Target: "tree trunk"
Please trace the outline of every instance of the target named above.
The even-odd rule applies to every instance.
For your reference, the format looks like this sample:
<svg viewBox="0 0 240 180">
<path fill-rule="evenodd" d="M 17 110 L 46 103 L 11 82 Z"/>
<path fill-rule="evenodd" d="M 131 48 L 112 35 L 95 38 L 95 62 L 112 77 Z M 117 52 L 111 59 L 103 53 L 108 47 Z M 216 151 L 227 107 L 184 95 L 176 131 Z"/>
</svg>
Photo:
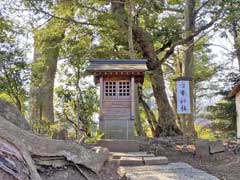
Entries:
<svg viewBox="0 0 240 180">
<path fill-rule="evenodd" d="M 133 27 L 132 23 L 133 25 L 133 4 L 132 0 L 129 0 L 129 9 L 128 24 L 128 36 L 129 50 L 130 58 L 133 59 L 135 58 L 134 48 L 133 39 L 133 35 L 132 28 L 133 30 L 132 26 Z"/>
<path fill-rule="evenodd" d="M 140 117 L 139 110 L 139 87 L 137 83 L 135 83 L 135 89 L 134 87 L 135 93 L 134 91 L 135 98 L 134 96 L 135 102 L 135 122 L 137 131 L 139 136 L 146 137 L 146 133 L 144 131 Z"/>
<path fill-rule="evenodd" d="M 128 37 L 129 51 L 129 55 L 131 59 L 134 59 L 135 57 L 134 47 L 133 40 L 132 24 L 133 22 L 133 4 L 132 0 L 129 0 L 129 7 L 128 24 Z M 138 103 L 138 84 L 136 83 L 134 83 L 134 96 L 135 104 L 135 126 L 138 137 L 139 136 L 145 137 L 146 135 L 146 133 L 144 131 L 141 120 L 140 119 Z"/>
<path fill-rule="evenodd" d="M 192 37 L 188 42 L 187 40 L 186 46 L 183 64 L 183 74 L 184 76 L 193 77 L 194 67 L 194 57 L 193 53 L 194 45 L 194 38 Z M 186 37 L 188 37 L 192 34 L 194 33 L 195 29 L 195 10 L 194 12 L 195 6 L 195 1 L 193 0 L 186 0 L 185 11 L 185 25 Z M 190 85 L 190 95 L 191 111 L 192 113 L 188 115 L 187 114 L 185 119 L 186 125 L 185 124 L 186 129 L 186 133 L 189 134 L 187 135 L 192 137 L 196 136 L 196 134 L 194 126 L 194 119 L 193 115 L 194 111 L 194 100 L 193 96 L 195 95 L 193 92 L 194 82 L 191 82 Z"/>
<path fill-rule="evenodd" d="M 160 129 L 158 127 L 157 129 L 158 123 L 153 112 L 147 103 L 143 98 L 142 94 L 140 92 L 139 94 L 139 101 L 141 105 L 142 103 L 142 106 L 146 115 L 146 118 L 152 133 L 153 138 L 154 137 L 156 137 L 161 133 L 156 131 Z"/>
<path fill-rule="evenodd" d="M 57 66 L 58 57 L 59 57 L 60 44 L 64 37 L 67 22 L 53 19 L 49 23 L 45 28 L 35 31 L 34 36 L 34 61 L 32 65 L 31 90 L 30 89 L 31 101 L 31 120 L 35 119 L 36 120 L 44 121 L 49 122 L 54 122 L 53 98 L 54 82 Z M 50 32 L 54 30 L 54 33 Z"/>
<path fill-rule="evenodd" d="M 137 25 L 133 23 L 133 37 L 135 41 L 140 47 L 144 58 L 148 59 L 148 64 L 147 62 L 148 70 L 152 72 L 150 73 L 150 77 L 152 84 L 154 94 L 158 108 L 159 118 L 158 122 L 159 124 L 158 128 L 161 128 L 157 131 L 162 133 L 161 134 L 166 136 L 169 135 L 174 135 L 180 131 L 176 125 L 175 117 L 171 106 L 166 93 L 164 78 L 161 65 L 158 59 L 153 45 L 152 36 L 142 28 Z M 125 0 L 118 1 L 112 1 L 112 12 L 120 27 L 121 28 L 127 28 L 126 24 L 127 20 L 127 16 L 124 8 L 125 4 Z"/>
<path fill-rule="evenodd" d="M 238 62 L 239 70 L 240 72 L 240 44 L 239 31 L 237 27 L 238 27 L 237 21 L 235 20 L 233 20 L 232 25 L 233 32 L 234 44 L 235 51 Z"/>
</svg>

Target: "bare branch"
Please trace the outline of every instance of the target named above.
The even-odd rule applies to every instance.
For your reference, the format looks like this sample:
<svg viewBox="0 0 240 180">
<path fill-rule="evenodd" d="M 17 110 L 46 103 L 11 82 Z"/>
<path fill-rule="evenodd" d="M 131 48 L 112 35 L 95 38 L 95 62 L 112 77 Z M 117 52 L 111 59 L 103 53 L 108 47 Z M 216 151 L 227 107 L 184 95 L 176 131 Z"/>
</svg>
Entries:
<svg viewBox="0 0 240 180">
<path fill-rule="evenodd" d="M 183 13 L 185 11 L 182 9 L 180 9 L 168 7 L 165 7 L 161 8 L 163 11 L 167 11 L 179 13 Z"/>
<path fill-rule="evenodd" d="M 203 31 L 211 27 L 217 20 L 217 18 L 212 19 L 209 23 L 208 23 L 200 28 L 192 34 L 186 38 L 178 41 L 171 46 L 166 52 L 164 56 L 160 59 L 160 62 L 161 64 L 164 63 L 164 62 L 169 56 L 173 54 L 174 50 L 177 46 L 182 45 L 186 43 L 194 37 L 198 35 Z"/>
<path fill-rule="evenodd" d="M 95 11 L 96 12 L 103 13 L 104 11 L 98 9 L 91 5 L 88 5 L 80 3 L 78 0 L 75 1 L 77 5 L 83 8 L 84 8 Z"/>
<path fill-rule="evenodd" d="M 219 44 L 207 43 L 203 44 L 205 46 L 214 46 L 219 47 L 229 52 L 231 52 L 229 49 Z"/>
<path fill-rule="evenodd" d="M 69 118 L 65 111 L 63 111 L 63 115 L 65 116 L 66 120 L 70 122 L 72 124 L 77 128 L 78 128 L 78 124 Z"/>
<path fill-rule="evenodd" d="M 208 0 L 204 2 L 199 8 L 195 10 L 195 17 L 199 12 L 199 11 L 207 5 L 211 0 Z"/>
<path fill-rule="evenodd" d="M 163 46 L 157 50 L 156 51 L 157 54 L 161 53 L 159 52 L 163 52 L 163 51 L 171 46 L 171 42 L 167 42 L 166 44 L 163 44 Z"/>
<path fill-rule="evenodd" d="M 36 7 L 36 5 L 35 4 L 31 2 L 31 4 L 35 10 L 41 13 L 45 14 L 50 17 L 53 18 L 59 19 L 65 21 L 71 22 L 75 24 L 87 25 L 92 26 L 102 26 L 101 24 L 97 23 L 84 22 L 78 21 L 73 18 L 67 18 L 58 16 L 44 10 L 40 8 Z M 112 27 L 108 27 L 105 25 L 103 27 L 110 28 L 114 29 Z"/>
</svg>

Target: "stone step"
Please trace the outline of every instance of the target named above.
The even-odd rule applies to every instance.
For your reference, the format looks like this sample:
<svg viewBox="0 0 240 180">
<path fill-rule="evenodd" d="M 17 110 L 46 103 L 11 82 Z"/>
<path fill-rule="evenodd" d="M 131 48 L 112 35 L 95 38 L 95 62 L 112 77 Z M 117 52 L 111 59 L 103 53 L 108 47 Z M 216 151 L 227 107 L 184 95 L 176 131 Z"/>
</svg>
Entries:
<svg viewBox="0 0 240 180">
<path fill-rule="evenodd" d="M 126 153 L 120 152 L 110 152 L 110 154 L 112 157 L 112 159 L 120 159 L 122 157 L 154 157 L 154 154 L 147 154 L 147 152 L 130 152 Z"/>
<path fill-rule="evenodd" d="M 147 165 L 159 165 L 168 164 L 168 158 L 163 156 L 159 157 L 143 157 L 144 164 Z"/>
<path fill-rule="evenodd" d="M 112 160 L 117 162 L 120 166 L 134 166 L 149 165 L 147 166 L 156 165 L 163 165 L 168 164 L 168 158 L 163 156 L 161 157 L 148 157 L 140 156 L 140 153 L 138 157 L 137 154 L 131 154 L 134 156 L 121 156 L 120 159 L 118 155 L 116 159 L 112 158 Z"/>
<path fill-rule="evenodd" d="M 122 176 L 129 180 L 219 180 L 219 179 L 201 170 L 193 168 L 193 167 L 188 164 L 184 163 L 170 163 L 166 165 L 156 165 L 146 166 L 148 165 L 142 166 L 120 166 L 118 169 L 118 173 Z"/>
<path fill-rule="evenodd" d="M 122 166 L 140 166 L 144 165 L 144 162 L 142 157 L 121 157 L 119 161 L 119 165 Z"/>
<path fill-rule="evenodd" d="M 126 140 L 110 139 L 104 139 L 99 141 L 98 141 L 97 145 L 100 146 L 104 147 L 109 149 L 109 151 L 114 152 L 139 152 L 139 142 L 135 140 Z"/>
</svg>

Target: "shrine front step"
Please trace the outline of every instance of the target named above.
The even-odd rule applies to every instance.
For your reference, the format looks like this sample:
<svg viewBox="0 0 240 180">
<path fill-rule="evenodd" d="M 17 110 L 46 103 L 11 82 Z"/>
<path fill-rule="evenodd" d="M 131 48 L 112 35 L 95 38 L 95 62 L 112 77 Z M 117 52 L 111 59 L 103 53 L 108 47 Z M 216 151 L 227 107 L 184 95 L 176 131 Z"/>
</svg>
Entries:
<svg viewBox="0 0 240 180">
<path fill-rule="evenodd" d="M 98 141 L 97 145 L 100 146 L 104 147 L 109 149 L 110 152 L 138 152 L 140 151 L 139 147 L 140 143 L 138 141 L 134 140 L 127 140 L 111 139 L 104 139 L 99 141 Z"/>
<path fill-rule="evenodd" d="M 119 165 L 122 166 L 140 166 L 145 165 L 150 166 L 159 165 L 163 165 L 168 164 L 168 158 L 163 156 L 164 157 L 121 157 L 119 160 Z"/>
<path fill-rule="evenodd" d="M 110 152 L 110 154 L 112 157 L 112 159 L 120 159 L 122 157 L 134 157 L 132 158 L 137 157 L 143 157 L 141 158 L 148 157 L 155 157 L 155 155 L 153 154 L 149 154 L 146 152 L 130 152 L 126 153 L 120 152 Z"/>
</svg>

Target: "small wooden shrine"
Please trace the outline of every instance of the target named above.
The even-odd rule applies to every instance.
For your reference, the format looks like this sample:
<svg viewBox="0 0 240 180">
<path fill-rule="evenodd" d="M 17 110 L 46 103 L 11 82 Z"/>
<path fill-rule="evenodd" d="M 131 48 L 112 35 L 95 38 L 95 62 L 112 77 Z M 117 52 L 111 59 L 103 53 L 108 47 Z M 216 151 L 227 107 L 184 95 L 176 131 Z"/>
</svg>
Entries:
<svg viewBox="0 0 240 180">
<path fill-rule="evenodd" d="M 100 106 L 99 119 L 100 131 L 104 133 L 104 139 L 123 139 L 128 140 L 134 139 L 134 121 L 138 116 L 138 95 L 137 93 L 138 85 L 143 83 L 144 79 L 144 73 L 147 69 L 146 64 L 146 60 L 142 59 L 131 59 L 111 60 L 93 59 L 95 60 L 90 60 L 90 64 L 87 69 L 87 72 L 94 75 L 95 81 L 96 84 L 100 83 Z"/>
</svg>

